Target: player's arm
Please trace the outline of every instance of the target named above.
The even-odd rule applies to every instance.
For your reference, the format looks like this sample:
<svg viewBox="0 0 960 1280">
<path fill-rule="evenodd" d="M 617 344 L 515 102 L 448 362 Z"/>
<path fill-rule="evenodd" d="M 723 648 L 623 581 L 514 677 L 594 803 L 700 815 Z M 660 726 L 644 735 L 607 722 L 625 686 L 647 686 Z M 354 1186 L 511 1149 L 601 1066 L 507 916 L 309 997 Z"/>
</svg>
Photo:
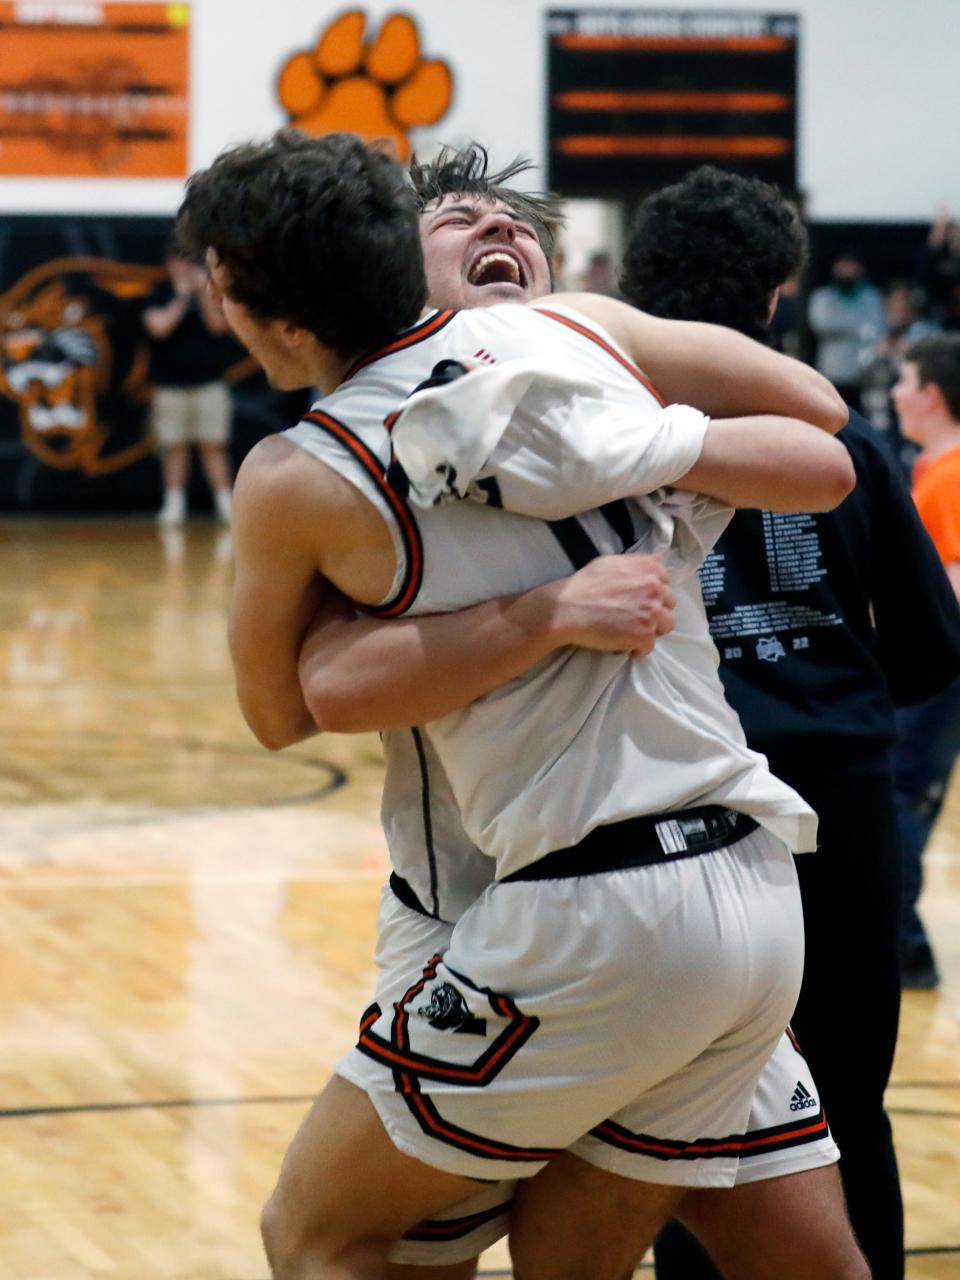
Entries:
<svg viewBox="0 0 960 1280">
<path fill-rule="evenodd" d="M 528 371 L 520 370 L 521 413 L 511 412 L 507 402 L 485 417 L 492 386 L 507 401 L 501 374 L 486 369 L 469 373 L 471 397 L 465 403 L 460 383 L 418 391 L 408 402 L 394 424 L 392 438 L 397 461 L 402 466 L 414 501 L 425 506 L 436 500 L 437 476 L 448 476 L 458 497 L 472 497 L 493 481 L 499 504 L 511 512 L 554 521 L 628 497 L 638 497 L 666 487 L 694 490 L 731 507 L 757 507 L 783 511 L 818 511 L 835 507 L 854 484 L 854 470 L 845 446 L 827 432 L 795 419 L 765 415 L 716 420 L 689 406 L 676 404 L 656 410 L 639 394 L 635 403 L 613 402 L 588 393 L 563 394 L 547 379 L 530 389 Z M 470 428 L 488 421 L 497 438 L 474 452 Z"/>
<path fill-rule="evenodd" d="M 667 403 L 691 404 L 713 417 L 730 418 L 753 414 L 775 414 L 797 419 L 834 433 L 847 423 L 848 409 L 832 385 L 817 370 L 760 344 L 731 329 L 699 322 L 667 320 L 649 315 L 615 299 L 589 294 L 557 295 L 556 300 L 601 324 L 648 376 Z"/>
<path fill-rule="evenodd" d="M 571 645 L 648 654 L 657 637 L 672 629 L 674 597 L 665 573 L 656 557 L 603 557 L 572 577 L 456 613 L 388 622 L 358 617 L 330 582 L 376 601 L 389 590 L 392 544 L 382 519 L 351 485 L 283 440 L 273 438 L 259 444 L 241 466 L 234 492 L 233 526 L 236 572 L 229 631 L 239 702 L 247 723 L 262 744 L 277 751 L 319 731 L 356 732 L 414 725 L 452 712 L 518 675 L 558 647 Z"/>
<path fill-rule="evenodd" d="M 649 654 L 657 638 L 673 629 L 674 598 L 668 578 L 657 556 L 602 556 L 572 576 L 515 596 L 501 598 L 454 613 L 386 622 L 357 618 L 348 603 L 335 594 L 323 600 L 305 638 L 299 662 L 304 699 L 318 728 L 339 733 L 410 727 L 451 713 L 518 676 L 558 647 L 575 646 Z"/>
<path fill-rule="evenodd" d="M 712 419 L 707 426 L 699 456 L 687 473 L 672 482 L 675 488 L 707 494 L 730 506 L 785 512 L 814 512 L 834 509 L 852 490 L 856 481 L 854 466 L 843 443 L 809 424 L 790 418 L 759 415 L 733 419 Z"/>
<path fill-rule="evenodd" d="M 297 663 L 304 635 L 324 596 L 325 585 L 317 570 L 313 540 L 322 536 L 322 528 L 307 528 L 297 475 L 287 463 L 285 442 L 269 438 L 251 451 L 237 474 L 232 511 L 235 575 L 229 622 L 229 640 L 239 704 L 249 726 L 262 745 L 277 751 L 317 732 L 300 687 Z"/>
</svg>

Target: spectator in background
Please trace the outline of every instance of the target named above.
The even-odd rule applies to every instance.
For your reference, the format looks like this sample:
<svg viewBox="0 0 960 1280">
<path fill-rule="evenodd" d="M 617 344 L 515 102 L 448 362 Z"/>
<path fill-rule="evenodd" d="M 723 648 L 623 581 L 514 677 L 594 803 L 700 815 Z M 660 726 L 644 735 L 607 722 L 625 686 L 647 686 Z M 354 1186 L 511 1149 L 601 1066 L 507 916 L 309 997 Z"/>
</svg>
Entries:
<svg viewBox="0 0 960 1280">
<path fill-rule="evenodd" d="M 932 318 L 948 331 L 960 330 L 960 224 L 952 220 L 947 209 L 942 206 L 937 212 L 927 240 L 918 260 L 918 281 L 926 293 Z"/>
<path fill-rule="evenodd" d="M 861 405 L 861 388 L 865 367 L 870 362 L 876 342 L 886 333 L 887 325 L 883 297 L 879 290 L 867 280 L 863 263 L 855 253 L 846 251 L 834 260 L 831 267 L 831 282 L 814 290 L 810 297 L 809 324 L 817 340 L 816 366 L 837 388 L 851 407 L 859 409 Z"/>
<path fill-rule="evenodd" d="M 610 296 L 618 296 L 615 269 L 611 255 L 605 251 L 596 251 L 591 254 L 587 266 L 580 279 L 580 288 L 585 291 Z"/>
<path fill-rule="evenodd" d="M 550 265 L 552 285 L 552 292 L 565 292 L 572 291 L 573 286 L 568 283 L 568 264 L 566 250 L 562 244 L 557 244 L 550 260 Z"/>
<path fill-rule="evenodd" d="M 897 380 L 906 350 L 914 343 L 937 332 L 938 324 L 922 316 L 922 296 L 917 287 L 908 281 L 900 280 L 890 285 L 885 298 L 887 332 L 876 344 L 873 361 L 865 368 L 862 395 L 862 408 L 876 430 L 898 436 L 891 393 L 893 385 Z M 895 445 L 896 452 L 900 452 L 899 446 Z"/>
<path fill-rule="evenodd" d="M 220 307 L 207 287 L 206 270 L 182 258 L 171 247 L 166 258 L 169 279 L 143 312 L 143 324 L 151 340 L 151 375 L 154 386 L 152 428 L 162 453 L 164 500 L 157 521 L 167 527 L 183 524 L 186 517 L 186 491 L 190 468 L 190 449 L 196 444 L 220 521 L 230 523 L 231 481 L 227 449 L 230 433 L 232 408 L 230 395 L 223 379 L 226 370 L 242 353 L 228 332 Z"/>
<path fill-rule="evenodd" d="M 903 435 L 922 448 L 913 472 L 913 494 L 919 514 L 930 533 L 957 596 L 960 600 L 960 334 L 927 337 L 909 348 L 893 394 Z M 895 755 L 895 788 L 903 851 L 902 974 L 905 987 L 932 988 L 940 982 L 935 959 L 916 906 L 922 887 L 922 854 L 939 813 L 955 759 L 960 751 L 960 680 L 955 680 L 947 689 L 924 704 L 898 712 L 898 740 Z M 925 634 L 918 628 L 916 662 L 926 661 Z"/>
<path fill-rule="evenodd" d="M 903 1280 L 903 1218 L 896 1158 L 883 1099 L 895 1049 L 899 1007 L 899 851 L 889 755 L 894 736 L 893 702 L 919 702 L 960 674 L 960 612 L 899 471 L 868 423 L 854 415 L 839 436 L 852 454 L 858 484 L 836 511 L 807 516 L 738 511 L 701 570 L 701 586 L 728 701 L 739 714 L 749 745 L 766 755 L 773 769 L 799 791 L 819 814 L 818 853 L 797 860 L 808 944 L 803 983 L 792 1025 L 814 1074 L 841 1156 L 840 1167 L 852 1225 L 876 1280 Z M 762 339 L 767 331 L 780 283 L 797 271 L 804 257 L 805 235 L 794 211 L 773 186 L 705 166 L 643 202 L 628 240 L 621 283 L 624 298 L 656 316 L 717 322 Z M 706 1280 L 718 1274 L 694 1240 L 672 1225 L 656 1243 L 657 1280 Z"/>
<path fill-rule="evenodd" d="M 801 354 L 802 336 L 802 317 L 803 298 L 800 288 L 800 277 L 795 275 L 784 281 L 780 287 L 769 332 L 770 345 L 786 354 L 799 358 Z"/>
</svg>

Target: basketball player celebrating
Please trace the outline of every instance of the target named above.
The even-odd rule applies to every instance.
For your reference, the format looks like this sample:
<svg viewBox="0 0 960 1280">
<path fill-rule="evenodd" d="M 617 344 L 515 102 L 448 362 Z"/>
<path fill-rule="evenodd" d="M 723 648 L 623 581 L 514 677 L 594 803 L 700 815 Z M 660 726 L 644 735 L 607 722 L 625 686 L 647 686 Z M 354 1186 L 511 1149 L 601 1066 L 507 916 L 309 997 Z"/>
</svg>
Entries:
<svg viewBox="0 0 960 1280">
<path fill-rule="evenodd" d="M 801 848 L 812 840 L 813 816 L 746 748 L 722 699 L 689 575 L 677 609 L 681 624 L 643 663 L 625 655 L 563 651 L 497 695 L 428 727 L 473 838 L 497 861 L 498 882 L 458 920 L 448 952 L 416 974 L 393 1012 L 369 1011 L 360 1040 L 293 1143 L 267 1221 L 268 1250 L 277 1276 L 379 1276 L 386 1246 L 421 1217 L 464 1199 L 480 1180 L 516 1172 L 526 1177 L 513 1228 L 517 1275 L 621 1275 L 684 1199 L 684 1185 L 727 1185 L 735 1172 L 725 1141 L 697 1135 L 741 1131 L 759 1071 L 792 1007 L 799 967 L 797 902 L 791 859 L 776 835 Z M 596 330 L 599 323 L 635 358 L 652 336 L 644 318 L 609 300 L 585 299 L 544 312 L 512 308 L 418 319 L 424 295 L 413 217 L 390 166 L 349 139 L 335 136 L 240 149 L 194 180 L 181 217 L 194 246 L 205 246 L 232 325 L 280 385 L 339 386 L 289 438 L 256 450 L 247 471 L 238 561 L 239 601 L 254 593 L 287 634 L 305 626 L 319 596 L 317 574 L 380 614 L 448 609 L 562 575 L 573 544 L 620 552 L 626 543 L 621 509 L 558 529 L 471 502 L 425 511 L 417 519 L 382 479 L 390 444 L 383 424 L 437 359 L 481 351 L 529 358 L 555 370 L 536 385 L 563 410 L 560 367 L 573 369 L 614 406 L 633 404 L 651 454 L 632 477 L 638 494 L 667 483 L 733 501 L 813 508 L 840 500 L 850 483 L 847 457 L 827 436 L 797 423 L 746 419 L 709 422 L 691 411 L 660 411 L 622 352 Z M 769 402 L 841 425 L 832 393 L 746 343 L 727 352 L 749 383 L 771 377 Z M 654 501 L 627 509 L 635 542 L 682 554 L 716 512 L 695 500 L 660 513 Z M 791 1239 L 784 1275 L 864 1275 L 851 1238 L 824 1212 L 804 1259 Z M 697 326 L 670 326 L 676 342 L 660 378 L 670 394 L 673 367 L 690 376 L 690 347 L 722 340 Z M 722 372 L 700 398 L 720 414 L 737 400 Z M 264 574 L 258 548 L 284 564 L 283 583 Z M 599 1224 L 605 1257 L 594 1258 L 586 1223 Z M 667 1152 L 667 1172 L 650 1178 L 650 1166 Z M 326 466 L 303 466 L 301 450 L 311 453 Z"/>
<path fill-rule="evenodd" d="M 334 731 L 378 727 L 430 718 L 430 706 L 421 713 L 417 699 L 449 679 L 456 706 L 469 700 L 460 679 L 496 675 L 505 642 L 514 645 L 509 657 L 530 662 L 529 635 L 486 606 L 408 623 L 362 622 L 333 598 L 322 604 L 306 637 L 301 665 L 307 700 L 316 717 Z M 410 962 L 447 949 L 454 919 L 493 880 L 493 866 L 466 837 L 446 779 L 423 732 L 413 727 L 383 734 L 387 765 L 384 812 L 395 871 L 383 894 L 378 930 L 378 954 L 383 976 L 375 998 L 382 1008 L 401 997 Z M 488 173 L 485 151 L 475 146 L 460 152 L 444 151 L 433 164 L 412 166 L 411 175 L 421 210 L 420 227 L 430 299 L 438 304 L 464 307 L 535 298 L 547 290 L 558 215 L 557 201 L 518 192 L 505 185 L 526 167 L 518 163 L 497 174 Z M 757 1228 L 750 1225 L 753 1180 L 795 1175 L 778 1188 L 777 1218 L 785 1232 L 794 1213 L 799 1231 L 811 1197 L 832 1183 L 836 1148 L 825 1130 L 818 1135 L 809 1120 L 821 1116 L 816 1085 L 793 1040 L 785 1034 L 763 1071 L 739 1151 L 736 1192 L 699 1192 L 700 1200 L 717 1199 L 724 1221 L 739 1220 L 760 1244 Z M 403 1268 L 398 1274 L 456 1280 L 475 1274 L 475 1254 L 506 1233 L 513 1184 L 492 1185 L 439 1221 L 419 1224 L 391 1255 L 430 1266 L 430 1270 Z M 658 560 L 635 556 L 598 558 L 566 584 L 567 592 L 591 590 L 590 607 L 598 624 L 627 609 L 638 592 L 638 606 L 662 624 L 670 615 L 659 605 L 651 610 L 647 593 L 666 588 Z M 632 565 L 651 579 L 628 582 L 605 576 Z M 600 600 L 601 575 L 622 593 L 617 600 Z M 622 646 L 642 653 L 640 630 L 622 637 Z M 430 677 L 406 680 L 402 673 L 424 661 Z M 798 1126 L 797 1090 L 808 1105 Z M 409 644 L 418 628 L 420 647 L 411 652 Z M 636 625 L 642 626 L 648 614 L 636 612 Z"/>
</svg>

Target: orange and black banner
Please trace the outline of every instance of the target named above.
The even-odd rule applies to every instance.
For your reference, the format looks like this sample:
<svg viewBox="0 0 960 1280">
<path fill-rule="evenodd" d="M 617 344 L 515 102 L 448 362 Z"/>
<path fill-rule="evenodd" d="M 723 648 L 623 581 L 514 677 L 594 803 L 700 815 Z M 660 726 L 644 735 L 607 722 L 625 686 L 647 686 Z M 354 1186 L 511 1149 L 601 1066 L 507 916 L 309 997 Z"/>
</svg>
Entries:
<svg viewBox="0 0 960 1280">
<path fill-rule="evenodd" d="M 49 0 L 4 0 L 0 5 L 0 173 L 7 176 L 180 178 L 187 173 L 189 5 L 182 3 L 119 3 L 78 0 L 56 3 Z"/>
<path fill-rule="evenodd" d="M 789 191 L 796 189 L 797 61 L 799 22 L 797 15 L 626 9 L 549 10 L 547 17 L 549 185 L 569 197 L 638 197 L 678 178 L 698 164 L 711 163 L 772 181 Z"/>
</svg>

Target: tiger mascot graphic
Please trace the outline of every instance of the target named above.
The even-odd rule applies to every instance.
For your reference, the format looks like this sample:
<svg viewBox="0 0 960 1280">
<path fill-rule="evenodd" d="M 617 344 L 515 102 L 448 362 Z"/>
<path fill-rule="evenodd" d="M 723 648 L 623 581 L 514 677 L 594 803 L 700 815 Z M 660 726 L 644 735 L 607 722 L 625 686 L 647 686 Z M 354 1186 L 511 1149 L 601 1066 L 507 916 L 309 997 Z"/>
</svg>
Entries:
<svg viewBox="0 0 960 1280">
<path fill-rule="evenodd" d="M 149 454 L 153 446 L 145 427 L 145 406 L 149 396 L 149 352 L 140 317 L 144 301 L 165 275 L 163 268 L 91 258 L 61 258 L 32 269 L 0 297 L 0 392 L 17 404 L 20 435 L 24 446 L 46 466 L 93 477 L 122 470 Z"/>
</svg>

